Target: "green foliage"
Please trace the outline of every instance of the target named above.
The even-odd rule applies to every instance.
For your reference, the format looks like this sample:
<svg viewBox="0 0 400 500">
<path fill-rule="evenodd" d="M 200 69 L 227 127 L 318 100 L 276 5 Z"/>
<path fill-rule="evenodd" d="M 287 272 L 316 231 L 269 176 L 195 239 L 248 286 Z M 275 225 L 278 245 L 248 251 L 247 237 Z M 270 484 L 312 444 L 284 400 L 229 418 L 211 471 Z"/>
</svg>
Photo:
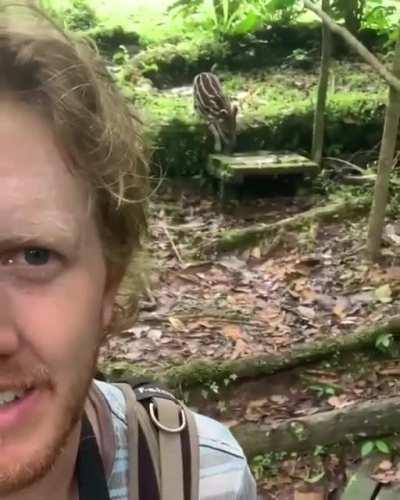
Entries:
<svg viewBox="0 0 400 500">
<path fill-rule="evenodd" d="M 316 446 L 313 453 L 314 456 L 325 456 L 327 453 L 328 452 L 326 447 L 321 445 L 316 445 Z"/>
<path fill-rule="evenodd" d="M 258 455 L 253 458 L 250 465 L 255 478 L 257 481 L 262 480 L 264 476 L 268 475 L 269 477 L 276 474 L 279 466 L 279 462 L 284 460 L 288 458 L 289 454 L 284 451 L 280 452 L 272 452 L 261 455 Z M 294 459 L 297 455 L 296 453 L 292 453 L 289 455 Z"/>
<path fill-rule="evenodd" d="M 336 388 L 330 385 L 326 384 L 317 384 L 309 386 L 309 389 L 315 392 L 316 392 L 317 396 L 321 398 L 325 398 L 333 396 L 336 394 Z"/>
<path fill-rule="evenodd" d="M 292 21 L 299 9 L 298 0 L 270 0 L 266 2 L 263 0 L 213 0 L 212 2 L 204 0 L 178 0 L 170 7 L 169 11 L 175 16 L 185 17 L 192 16 L 196 16 L 196 21 L 204 27 L 209 27 L 216 35 L 227 34 L 239 34 L 250 33 L 264 25 L 277 20 L 283 23 Z"/>
<path fill-rule="evenodd" d="M 375 348 L 384 353 L 386 353 L 390 351 L 394 344 L 394 338 L 392 334 L 388 334 L 387 333 L 379 335 L 375 342 Z"/>
<path fill-rule="evenodd" d="M 366 0 L 334 0 L 331 9 L 336 18 L 343 19 L 345 23 L 345 25 L 352 33 L 357 34 L 361 26 L 364 12 L 366 5 Z"/>
<path fill-rule="evenodd" d="M 97 25 L 98 21 L 95 12 L 93 8 L 89 6 L 87 0 L 72 0 L 71 6 L 66 9 L 63 15 L 64 25 L 69 29 L 75 31 L 85 31 L 89 30 L 93 28 Z"/>
<path fill-rule="evenodd" d="M 386 454 L 390 454 L 391 450 L 390 446 L 384 441 L 382 440 L 377 440 L 376 439 L 375 444 L 376 449 L 382 453 Z"/>
<path fill-rule="evenodd" d="M 368 0 L 365 7 L 363 21 L 364 26 L 376 30 L 381 33 L 388 33 L 392 40 L 396 39 L 398 29 L 400 26 L 400 10 L 398 0 Z"/>
<path fill-rule="evenodd" d="M 362 443 L 361 450 L 360 450 L 362 458 L 363 457 L 365 457 L 371 454 L 375 450 L 385 454 L 390 454 L 391 452 L 391 446 L 385 441 L 381 439 L 377 439 L 379 440 L 368 440 Z"/>
<path fill-rule="evenodd" d="M 137 32 L 140 36 L 142 47 L 159 46 L 166 42 L 174 44 L 189 40 L 195 45 L 210 38 L 210 32 L 217 37 L 252 33 L 257 29 L 267 27 L 274 23 L 284 24 L 303 22 L 310 22 L 316 18 L 308 11 L 304 11 L 302 0 L 161 0 L 152 3 L 145 0 L 115 0 L 108 2 L 101 0 L 42 0 L 43 5 L 69 27 L 80 31 L 98 29 L 107 31 L 119 27 L 126 32 Z M 334 0 L 333 14 L 337 20 L 344 22 L 350 29 L 369 28 L 394 36 L 395 30 L 399 25 L 400 19 L 398 0 Z"/>
<path fill-rule="evenodd" d="M 365 442 L 364 442 L 361 448 L 361 456 L 363 457 L 367 456 L 372 453 L 372 452 L 375 448 L 375 445 L 373 441 L 367 441 Z"/>
<path fill-rule="evenodd" d="M 292 151 L 308 151 L 310 146 L 313 109 L 313 98 L 308 98 L 299 90 L 282 82 L 291 80 L 287 73 L 274 76 L 271 72 L 266 85 L 256 79 L 239 75 L 224 81 L 224 86 L 230 95 L 234 95 L 242 89 L 258 89 L 241 104 L 239 143 L 240 150 L 269 149 L 284 149 Z M 127 81 L 124 86 L 132 91 L 137 108 L 141 110 L 146 125 L 155 148 L 155 161 L 163 166 L 164 171 L 169 175 L 201 175 L 212 147 L 212 140 L 206 126 L 194 113 L 191 93 L 178 94 L 157 90 L 146 85 L 133 87 Z M 334 148 L 337 153 L 354 150 L 355 143 L 368 149 L 378 142 L 381 133 L 383 109 L 382 104 L 385 98 L 384 84 L 382 93 L 339 91 L 332 97 L 328 110 L 327 147 L 329 154 Z"/>
</svg>

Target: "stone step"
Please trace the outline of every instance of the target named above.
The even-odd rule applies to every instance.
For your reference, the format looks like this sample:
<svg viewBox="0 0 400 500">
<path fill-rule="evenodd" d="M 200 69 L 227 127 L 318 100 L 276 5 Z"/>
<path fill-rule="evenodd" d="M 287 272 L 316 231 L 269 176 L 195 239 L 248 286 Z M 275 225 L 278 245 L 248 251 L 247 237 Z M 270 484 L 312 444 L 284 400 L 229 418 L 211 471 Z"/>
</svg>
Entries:
<svg viewBox="0 0 400 500">
<path fill-rule="evenodd" d="M 212 154 L 208 156 L 207 170 L 209 174 L 228 183 L 242 183 L 247 176 L 272 176 L 298 174 L 303 174 L 308 177 L 313 177 L 319 173 L 319 166 L 311 160 L 299 154 L 288 152 L 281 152 L 260 150 L 253 152 L 236 153 L 232 155 L 216 154 Z"/>
</svg>

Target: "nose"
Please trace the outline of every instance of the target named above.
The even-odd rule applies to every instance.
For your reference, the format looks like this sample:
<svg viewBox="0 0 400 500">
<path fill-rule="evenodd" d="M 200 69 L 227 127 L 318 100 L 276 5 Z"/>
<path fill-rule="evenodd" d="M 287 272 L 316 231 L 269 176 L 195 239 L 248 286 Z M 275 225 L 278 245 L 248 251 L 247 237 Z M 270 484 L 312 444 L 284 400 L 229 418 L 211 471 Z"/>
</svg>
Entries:
<svg viewBox="0 0 400 500">
<path fill-rule="evenodd" d="M 14 354 L 18 351 L 20 343 L 20 337 L 17 324 L 17 318 L 15 314 L 15 308 L 9 293 L 0 282 L 0 358 L 12 356 Z"/>
</svg>

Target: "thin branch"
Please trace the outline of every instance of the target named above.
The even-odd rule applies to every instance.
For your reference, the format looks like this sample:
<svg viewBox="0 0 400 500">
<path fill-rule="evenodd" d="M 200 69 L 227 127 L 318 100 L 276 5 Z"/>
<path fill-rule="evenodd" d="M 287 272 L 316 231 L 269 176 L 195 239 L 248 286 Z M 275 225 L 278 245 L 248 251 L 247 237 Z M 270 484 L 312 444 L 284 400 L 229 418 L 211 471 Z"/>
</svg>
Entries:
<svg viewBox="0 0 400 500">
<path fill-rule="evenodd" d="M 306 7 L 320 17 L 325 24 L 334 32 L 340 35 L 364 60 L 393 88 L 400 92 L 400 80 L 392 74 L 364 45 L 345 28 L 340 26 L 328 15 L 311 1 L 309 0 L 303 0 L 305 8 Z"/>
<path fill-rule="evenodd" d="M 166 235 L 177 258 L 181 266 L 184 267 L 185 265 L 185 263 L 182 258 L 170 234 L 166 225 L 167 224 L 162 223 L 161 226 Z"/>
<path fill-rule="evenodd" d="M 326 157 L 322 158 L 325 160 L 334 161 L 340 163 L 342 163 L 350 167 L 354 170 L 355 170 L 361 174 L 365 173 L 364 172 L 364 170 L 362 168 L 355 164 L 343 159 L 335 157 Z"/>
</svg>

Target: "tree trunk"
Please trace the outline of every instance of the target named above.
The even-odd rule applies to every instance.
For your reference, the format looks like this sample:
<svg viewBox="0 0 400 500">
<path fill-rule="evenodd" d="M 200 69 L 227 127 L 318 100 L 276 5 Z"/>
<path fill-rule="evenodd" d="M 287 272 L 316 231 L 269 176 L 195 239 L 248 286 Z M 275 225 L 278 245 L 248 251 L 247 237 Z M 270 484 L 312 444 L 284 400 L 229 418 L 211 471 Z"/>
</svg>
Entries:
<svg viewBox="0 0 400 500">
<path fill-rule="evenodd" d="M 252 379 L 290 369 L 302 365 L 330 358 L 334 354 L 340 354 L 348 352 L 361 351 L 372 347 L 380 336 L 384 334 L 391 334 L 397 340 L 400 336 L 400 316 L 392 318 L 385 323 L 374 326 L 368 329 L 362 328 L 352 333 L 336 337 L 327 336 L 324 340 L 311 342 L 304 345 L 296 346 L 285 352 L 278 354 L 269 354 L 234 360 L 193 360 L 155 372 L 153 368 L 145 367 L 127 361 L 105 362 L 100 368 L 109 380 L 116 381 L 138 377 L 149 378 L 167 386 L 171 388 L 192 388 L 203 386 L 211 381 L 221 383 L 232 374 L 236 375 L 238 379 Z"/>
<path fill-rule="evenodd" d="M 394 76 L 393 73 L 388 70 L 365 46 L 344 27 L 340 26 L 328 15 L 324 12 L 311 0 L 303 0 L 304 6 L 319 16 L 326 25 L 335 33 L 339 34 L 353 50 L 357 52 L 388 84 L 400 92 L 400 78 Z"/>
<path fill-rule="evenodd" d="M 326 24 L 322 24 L 322 49 L 321 68 L 318 89 L 318 94 L 314 120 L 312 155 L 313 160 L 319 165 L 321 164 L 323 152 L 325 127 L 325 115 L 326 103 L 329 79 L 329 73 L 332 50 L 332 33 Z M 329 12 L 330 0 L 323 0 L 322 4 L 322 8 L 325 12 Z"/>
<path fill-rule="evenodd" d="M 318 413 L 313 415 L 290 420 L 272 426 L 249 423 L 236 425 L 230 429 L 237 439 L 248 457 L 271 452 L 297 452 L 311 450 L 318 445 L 327 446 L 332 444 L 347 443 L 352 440 L 363 439 L 370 437 L 376 437 L 394 434 L 400 431 L 400 397 L 373 401 L 366 401 L 335 410 Z"/>
<path fill-rule="evenodd" d="M 384 227 L 385 215 L 389 191 L 390 175 L 394 162 L 394 158 L 396 147 L 400 116 L 400 92 L 391 87 L 389 91 L 389 96 L 379 160 L 378 166 L 377 179 L 375 185 L 374 197 L 369 220 L 368 239 L 367 245 L 369 257 L 374 261 L 379 257 L 383 231 Z M 395 52 L 395 56 L 393 68 L 393 72 L 396 77 L 400 77 L 400 29 L 399 29 Z"/>
<path fill-rule="evenodd" d="M 291 230 L 316 221 L 328 221 L 339 218 L 348 219 L 351 215 L 368 213 L 371 203 L 370 199 L 362 198 L 357 199 L 340 201 L 321 207 L 316 207 L 306 211 L 270 224 L 263 223 L 241 229 L 234 229 L 225 231 L 214 240 L 205 244 L 202 250 L 206 252 L 214 251 L 223 252 L 254 246 L 259 242 L 281 230 Z"/>
</svg>

